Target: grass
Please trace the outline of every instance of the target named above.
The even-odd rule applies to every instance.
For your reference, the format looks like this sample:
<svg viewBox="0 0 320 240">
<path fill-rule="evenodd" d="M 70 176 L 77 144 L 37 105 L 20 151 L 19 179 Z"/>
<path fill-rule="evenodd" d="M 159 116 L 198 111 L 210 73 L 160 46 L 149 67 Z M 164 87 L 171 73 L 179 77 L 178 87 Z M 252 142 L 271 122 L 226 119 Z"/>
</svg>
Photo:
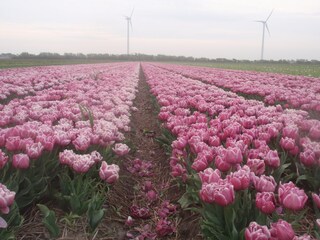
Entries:
<svg viewBox="0 0 320 240">
<path fill-rule="evenodd" d="M 245 70 L 263 72 L 281 73 L 283 74 L 300 75 L 305 76 L 320 77 L 320 63 L 284 63 L 252 62 L 245 63 L 243 62 L 227 62 L 205 63 L 196 63 L 198 62 L 190 63 L 191 62 L 180 63 L 176 62 L 176 64 L 190 65 L 195 66 L 207 67 L 227 69 L 241 70 Z"/>
<path fill-rule="evenodd" d="M 0 59 L 0 69 L 8 68 L 25 67 L 39 66 L 60 65 L 80 64 L 101 63 L 111 62 L 107 60 L 82 59 Z"/>
</svg>

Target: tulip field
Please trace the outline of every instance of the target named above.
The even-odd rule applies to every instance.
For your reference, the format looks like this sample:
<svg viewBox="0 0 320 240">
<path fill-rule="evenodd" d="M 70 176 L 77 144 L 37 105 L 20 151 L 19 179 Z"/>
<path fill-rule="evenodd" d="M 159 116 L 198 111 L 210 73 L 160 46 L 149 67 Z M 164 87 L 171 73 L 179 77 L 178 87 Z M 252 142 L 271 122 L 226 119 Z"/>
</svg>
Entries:
<svg viewBox="0 0 320 240">
<path fill-rule="evenodd" d="M 87 218 L 87 230 L 94 235 L 106 216 L 106 206 L 113 188 L 122 178 L 132 175 L 144 186 L 139 186 L 147 203 L 144 208 L 132 203 L 126 216 L 121 216 L 127 233 L 124 239 L 179 239 L 179 221 L 175 221 L 179 212 L 188 211 L 197 216 L 201 239 L 233 240 L 240 239 L 252 240 L 261 239 L 320 239 L 320 78 L 280 74 L 184 66 L 170 64 L 125 62 L 117 63 L 0 69 L 0 239 L 14 239 L 25 220 L 23 215 L 28 209 L 37 207 L 43 216 L 43 223 L 51 238 L 58 238 L 62 235 L 55 212 L 47 203 L 54 203 L 54 207 Z M 131 149 L 130 140 L 132 113 L 141 111 L 134 101 L 140 93 L 137 86 L 142 82 L 146 84 L 153 104 L 150 108 L 157 112 L 155 119 L 162 132 L 153 136 L 153 129 L 142 131 L 158 143 L 167 155 L 160 162 L 166 167 L 163 171 L 170 169 L 170 185 L 178 186 L 181 193 L 178 201 L 164 198 L 163 187 L 157 187 L 152 161 L 130 158 L 135 150 Z M 127 176 L 121 176 L 122 167 L 126 168 Z M 117 208 L 124 208 L 119 201 Z"/>
</svg>

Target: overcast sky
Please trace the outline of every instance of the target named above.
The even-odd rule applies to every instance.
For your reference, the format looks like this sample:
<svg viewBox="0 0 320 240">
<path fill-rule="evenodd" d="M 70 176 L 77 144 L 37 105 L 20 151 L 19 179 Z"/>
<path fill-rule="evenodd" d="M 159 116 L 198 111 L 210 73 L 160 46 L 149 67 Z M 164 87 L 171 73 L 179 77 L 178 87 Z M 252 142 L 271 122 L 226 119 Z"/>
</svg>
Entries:
<svg viewBox="0 0 320 240">
<path fill-rule="evenodd" d="M 130 33 L 130 53 L 177 55 L 214 58 L 259 59 L 261 50 L 262 32 L 262 25 L 254 20 L 265 20 L 273 8 L 274 11 L 268 22 L 271 35 L 265 34 L 265 59 L 320 59 L 320 0 L 193 0 L 9 0 L 0 0 L 0 53 L 16 53 L 27 52 L 37 54 L 41 52 L 103 53 L 118 54 L 126 54 L 127 27 L 124 15 L 130 15 L 134 7 L 134 12 L 132 18 L 133 29 Z"/>
</svg>

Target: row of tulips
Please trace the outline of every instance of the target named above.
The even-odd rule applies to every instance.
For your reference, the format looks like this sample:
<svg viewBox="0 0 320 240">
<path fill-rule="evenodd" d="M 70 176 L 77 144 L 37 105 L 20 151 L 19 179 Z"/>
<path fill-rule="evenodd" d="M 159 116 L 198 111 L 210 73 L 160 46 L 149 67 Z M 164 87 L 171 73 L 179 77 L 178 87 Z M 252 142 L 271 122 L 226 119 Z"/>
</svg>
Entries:
<svg viewBox="0 0 320 240">
<path fill-rule="evenodd" d="M 319 78 L 308 77 L 304 76 L 294 76 L 281 74 L 256 72 L 249 71 L 229 70 L 216 69 L 212 68 L 183 66 L 165 64 L 157 65 L 169 70 L 182 74 L 188 77 L 197 79 L 221 87 L 229 89 L 234 92 L 249 95 L 254 95 L 260 97 L 266 103 L 272 105 L 278 103 L 284 103 L 284 107 L 290 107 L 315 112 L 315 116 L 319 116 L 320 112 L 320 83 Z"/>
<path fill-rule="evenodd" d="M 51 88 L 55 86 L 77 80 L 79 81 L 90 78 L 96 78 L 100 73 L 103 64 L 96 64 L 94 65 L 77 65 L 71 66 L 49 66 L 43 67 L 21 68 L 4 69 L 0 71 L 0 104 L 4 104 L 17 97 L 22 98 L 28 95 L 35 95 L 36 92 Z M 116 64 L 108 64 L 108 70 L 121 67 L 117 64 Z"/>
<path fill-rule="evenodd" d="M 202 224 L 204 233 L 209 239 L 236 239 L 240 238 L 253 239 L 311 239 L 309 235 L 296 236 L 293 229 L 300 230 L 296 225 L 298 220 L 306 216 L 306 212 L 313 212 L 311 217 L 314 223 L 314 235 L 318 234 L 318 229 L 314 220 L 319 218 L 317 207 L 312 211 L 307 201 L 312 202 L 311 192 L 314 200 L 318 198 L 319 185 L 320 151 L 319 139 L 316 130 L 311 130 L 314 120 L 309 120 L 306 112 L 299 110 L 284 110 L 280 105 L 265 107 L 263 103 L 253 100 L 247 100 L 231 92 L 227 92 L 215 86 L 185 77 L 172 71 L 151 64 L 143 63 L 143 69 L 148 83 L 160 106 L 159 119 L 164 122 L 164 126 L 175 138 L 171 145 L 171 154 L 170 163 L 173 176 L 181 178 L 186 184 L 186 193 L 180 201 L 183 207 L 192 207 L 202 214 L 203 220 Z M 310 226 L 308 232 L 312 231 Z M 267 226 L 271 226 L 270 231 Z"/>
<path fill-rule="evenodd" d="M 102 219 L 104 214 L 102 207 L 106 198 L 107 185 L 101 183 L 113 184 L 119 177 L 119 167 L 115 164 L 110 164 L 114 158 L 121 157 L 130 151 L 129 147 L 124 143 L 124 132 L 130 131 L 129 123 L 130 111 L 134 110 L 132 101 L 135 97 L 139 71 L 138 64 L 132 63 L 123 63 L 119 64 L 103 64 L 83 66 L 65 66 L 63 73 L 68 72 L 73 76 L 80 75 L 84 77 L 63 82 L 60 78 L 60 83 L 41 91 L 37 91 L 31 96 L 11 99 L 8 103 L 0 106 L 0 181 L 1 185 L 0 198 L 0 229 L 1 239 L 9 238 L 22 221 L 20 214 L 21 210 L 45 196 L 52 198 L 78 215 L 84 214 L 88 215 L 91 230 L 94 230 Z M 50 233 L 56 237 L 60 234 L 57 229 L 51 226 L 55 231 Z M 55 78 L 49 67 L 47 78 Z M 32 72 L 38 70 L 33 68 L 27 68 Z M 46 71 L 42 69 L 41 75 Z"/>
</svg>

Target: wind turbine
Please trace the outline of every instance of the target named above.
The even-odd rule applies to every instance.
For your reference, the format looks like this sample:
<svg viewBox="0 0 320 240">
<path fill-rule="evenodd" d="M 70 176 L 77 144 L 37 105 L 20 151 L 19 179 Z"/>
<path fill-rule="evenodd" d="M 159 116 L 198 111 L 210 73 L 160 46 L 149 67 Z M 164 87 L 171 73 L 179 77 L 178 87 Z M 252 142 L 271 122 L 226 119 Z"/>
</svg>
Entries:
<svg viewBox="0 0 320 240">
<path fill-rule="evenodd" d="M 127 22 L 127 55 L 129 55 L 129 31 L 130 25 L 132 30 L 132 23 L 131 19 L 133 14 L 134 9 L 133 7 L 130 17 L 128 16 L 124 16 Z"/>
<path fill-rule="evenodd" d="M 270 32 L 268 27 L 267 22 L 271 16 L 274 10 L 275 9 L 273 9 L 265 21 L 260 20 L 258 21 L 254 21 L 257 22 L 261 22 L 263 27 L 262 41 L 261 54 L 261 60 L 263 60 L 264 48 L 264 42 L 265 30 L 266 28 L 269 34 L 270 37 Z"/>
</svg>

